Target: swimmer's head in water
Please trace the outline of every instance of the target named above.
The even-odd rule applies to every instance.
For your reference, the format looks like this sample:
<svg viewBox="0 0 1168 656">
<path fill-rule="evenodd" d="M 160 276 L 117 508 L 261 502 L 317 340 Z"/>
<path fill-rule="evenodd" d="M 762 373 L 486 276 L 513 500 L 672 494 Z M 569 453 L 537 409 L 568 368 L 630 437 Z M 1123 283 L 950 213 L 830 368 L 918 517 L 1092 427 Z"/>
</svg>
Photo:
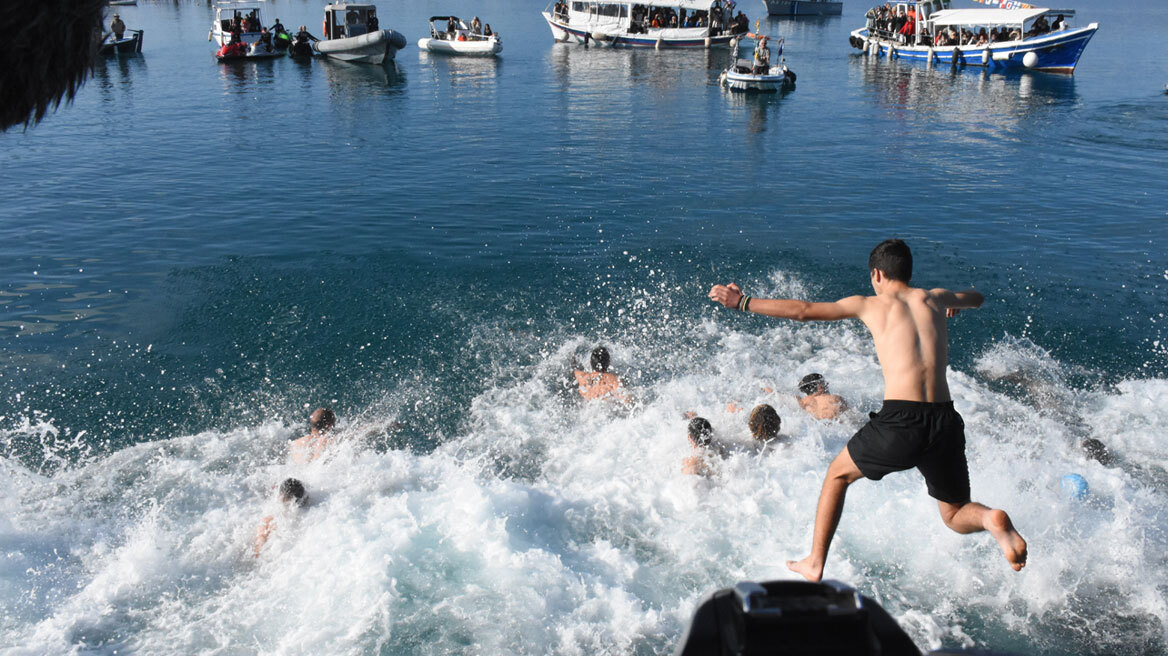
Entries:
<svg viewBox="0 0 1168 656">
<path fill-rule="evenodd" d="M 590 363 L 593 371 L 602 372 L 607 372 L 610 364 L 610 355 L 607 349 L 602 346 L 598 346 L 591 353 Z"/>
<path fill-rule="evenodd" d="M 876 270 L 881 271 L 886 278 L 906 283 L 910 281 L 912 276 L 912 257 L 910 249 L 905 242 L 899 239 L 888 239 L 877 245 L 872 251 L 869 258 L 868 268 L 870 274 Z"/>
<path fill-rule="evenodd" d="M 297 506 L 303 506 L 307 501 L 307 493 L 303 485 L 299 480 L 292 478 L 287 478 L 281 484 L 279 490 L 281 501 L 285 503 L 293 503 Z"/>
<path fill-rule="evenodd" d="M 748 420 L 748 425 L 752 435 L 757 439 L 763 441 L 771 440 L 778 436 L 781 424 L 781 420 L 775 409 L 768 404 L 761 404 L 753 409 Z"/>
<path fill-rule="evenodd" d="M 1088 457 L 1095 460 L 1104 466 L 1108 466 L 1112 464 L 1113 458 L 1105 445 L 1099 440 L 1095 438 L 1087 438 L 1080 443 L 1080 447 Z"/>
<path fill-rule="evenodd" d="M 699 446 L 708 446 L 711 442 L 713 430 L 709 421 L 704 418 L 699 417 L 695 417 L 688 422 L 688 436 L 692 443 Z"/>
<path fill-rule="evenodd" d="M 824 377 L 818 373 L 812 373 L 803 377 L 800 382 L 799 387 L 800 392 L 805 395 L 809 395 L 814 394 L 821 390 L 827 392 L 827 383 Z"/>
<path fill-rule="evenodd" d="M 321 407 L 316 409 L 311 415 L 309 421 L 310 426 L 313 430 L 322 431 L 326 431 L 332 428 L 336 422 L 336 417 L 333 411 L 329 408 L 325 407 Z"/>
</svg>

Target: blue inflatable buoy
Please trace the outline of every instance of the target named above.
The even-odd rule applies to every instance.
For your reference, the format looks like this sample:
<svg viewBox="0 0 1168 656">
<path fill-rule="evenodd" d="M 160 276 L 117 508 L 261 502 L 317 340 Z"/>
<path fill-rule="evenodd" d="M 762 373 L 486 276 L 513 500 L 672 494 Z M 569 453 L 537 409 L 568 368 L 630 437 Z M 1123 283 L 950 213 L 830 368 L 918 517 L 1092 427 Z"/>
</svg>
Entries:
<svg viewBox="0 0 1168 656">
<path fill-rule="evenodd" d="M 1071 473 L 1062 477 L 1060 484 L 1060 490 L 1062 494 L 1066 499 L 1074 501 L 1080 501 L 1086 498 L 1089 488 L 1087 481 L 1083 476 L 1075 473 Z"/>
</svg>

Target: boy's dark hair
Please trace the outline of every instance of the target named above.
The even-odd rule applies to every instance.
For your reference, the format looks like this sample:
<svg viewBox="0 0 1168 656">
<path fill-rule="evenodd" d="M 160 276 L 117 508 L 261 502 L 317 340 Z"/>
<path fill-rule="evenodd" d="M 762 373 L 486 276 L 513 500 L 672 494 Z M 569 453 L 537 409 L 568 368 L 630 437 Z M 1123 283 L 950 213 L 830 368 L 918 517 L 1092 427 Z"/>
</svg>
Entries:
<svg viewBox="0 0 1168 656">
<path fill-rule="evenodd" d="M 1105 466 L 1110 466 L 1113 462 L 1113 458 L 1109 451 L 1102 441 L 1095 438 L 1087 438 L 1082 441 L 1080 446 L 1088 457 L 1095 460 Z"/>
<path fill-rule="evenodd" d="M 610 355 L 607 349 L 602 346 L 598 346 L 591 353 L 590 363 L 593 371 L 603 372 L 607 372 L 610 362 Z"/>
<path fill-rule="evenodd" d="M 320 431 L 325 431 L 330 429 L 336 424 L 336 415 L 329 407 L 322 407 L 314 411 L 310 417 L 309 424 L 312 429 Z"/>
<path fill-rule="evenodd" d="M 768 404 L 761 404 L 753 409 L 748 421 L 749 429 L 755 438 L 762 441 L 768 441 L 778 436 L 781 425 L 781 420 L 775 409 Z"/>
<path fill-rule="evenodd" d="M 281 498 L 284 502 L 294 501 L 295 505 L 299 506 L 303 505 L 306 499 L 306 491 L 303 485 L 299 480 L 292 478 L 287 478 L 281 484 L 279 490 Z"/>
<path fill-rule="evenodd" d="M 889 279 L 907 283 L 912 279 L 912 257 L 910 249 L 905 242 L 899 239 L 888 239 L 877 245 L 872 251 L 869 258 L 868 266 L 869 274 L 873 270 L 879 270 Z"/>
<path fill-rule="evenodd" d="M 694 443 L 700 446 L 708 446 L 711 442 L 713 431 L 712 427 L 709 421 L 704 418 L 696 417 L 689 421 L 688 426 L 688 436 Z"/>
<path fill-rule="evenodd" d="M 827 386 L 826 381 L 822 375 L 818 373 L 811 373 L 802 378 L 798 388 L 803 395 L 810 395 L 816 392 L 821 384 L 826 392 Z"/>
</svg>

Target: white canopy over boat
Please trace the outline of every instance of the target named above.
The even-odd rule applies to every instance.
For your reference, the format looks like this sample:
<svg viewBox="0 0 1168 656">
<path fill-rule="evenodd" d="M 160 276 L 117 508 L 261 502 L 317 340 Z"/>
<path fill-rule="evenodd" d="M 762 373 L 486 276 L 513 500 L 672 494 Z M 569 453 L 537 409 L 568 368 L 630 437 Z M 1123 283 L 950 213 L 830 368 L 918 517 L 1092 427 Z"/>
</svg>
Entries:
<svg viewBox="0 0 1168 656">
<path fill-rule="evenodd" d="M 928 17 L 929 22 L 937 26 L 996 26 L 1010 26 L 1022 24 L 1047 13 L 1050 9 L 1040 8 L 1032 9 L 962 9 L 937 11 Z"/>
</svg>

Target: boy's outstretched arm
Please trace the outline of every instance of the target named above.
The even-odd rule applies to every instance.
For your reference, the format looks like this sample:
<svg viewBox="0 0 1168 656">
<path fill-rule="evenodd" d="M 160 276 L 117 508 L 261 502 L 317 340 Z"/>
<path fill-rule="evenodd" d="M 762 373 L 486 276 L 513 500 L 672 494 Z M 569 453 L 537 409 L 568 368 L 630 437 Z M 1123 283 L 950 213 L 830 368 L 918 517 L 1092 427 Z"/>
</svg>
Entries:
<svg viewBox="0 0 1168 656">
<path fill-rule="evenodd" d="M 956 317 L 962 309 L 977 309 L 983 304 L 985 299 L 984 295 L 972 288 L 961 292 L 955 292 L 942 288 L 930 289 L 930 294 L 936 301 L 939 308 L 946 309 L 946 317 Z"/>
<path fill-rule="evenodd" d="M 864 296 L 851 296 L 835 302 L 817 303 L 788 299 L 770 299 L 750 298 L 745 310 L 763 315 L 800 321 L 827 321 L 858 318 L 864 306 Z M 709 298 L 729 308 L 740 309 L 744 297 L 740 288 L 734 282 L 727 285 L 714 285 L 709 294 Z"/>
</svg>

